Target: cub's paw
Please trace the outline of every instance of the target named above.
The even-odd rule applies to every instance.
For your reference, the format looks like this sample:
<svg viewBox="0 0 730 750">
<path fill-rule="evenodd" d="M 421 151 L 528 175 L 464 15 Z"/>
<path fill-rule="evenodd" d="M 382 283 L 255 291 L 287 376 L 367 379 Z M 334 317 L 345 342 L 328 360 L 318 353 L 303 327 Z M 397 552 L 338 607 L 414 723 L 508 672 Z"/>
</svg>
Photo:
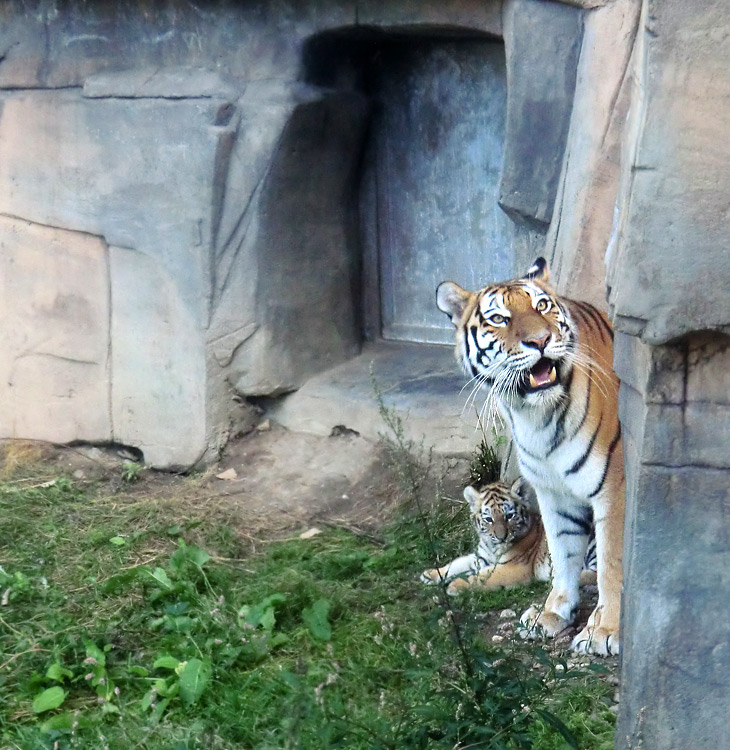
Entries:
<svg viewBox="0 0 730 750">
<path fill-rule="evenodd" d="M 470 581 L 466 579 L 462 578 L 456 578 L 451 581 L 446 589 L 446 593 L 451 596 L 455 595 L 459 593 L 469 586 Z"/>
<path fill-rule="evenodd" d="M 431 585 L 444 582 L 444 580 L 438 569 L 426 569 L 420 576 L 420 582 Z"/>
<path fill-rule="evenodd" d="M 598 656 L 607 656 L 618 655 L 620 650 L 619 639 L 619 630 L 587 625 L 584 629 L 579 632 L 572 641 L 571 648 L 574 652 L 582 654 L 592 654 Z"/>
<path fill-rule="evenodd" d="M 553 637 L 567 628 L 570 623 L 558 615 L 554 613 L 534 605 L 527 610 L 521 616 L 517 631 L 521 638 L 526 639 L 534 639 L 543 636 Z"/>
</svg>

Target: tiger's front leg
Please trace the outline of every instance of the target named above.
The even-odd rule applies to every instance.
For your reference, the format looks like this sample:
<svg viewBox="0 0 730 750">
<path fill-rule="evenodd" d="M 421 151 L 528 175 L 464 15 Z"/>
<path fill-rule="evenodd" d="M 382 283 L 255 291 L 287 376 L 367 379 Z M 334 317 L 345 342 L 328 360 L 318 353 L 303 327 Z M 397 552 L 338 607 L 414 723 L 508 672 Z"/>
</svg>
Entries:
<svg viewBox="0 0 730 750">
<path fill-rule="evenodd" d="M 609 480 L 606 493 L 594 504 L 599 597 L 597 605 L 583 630 L 574 637 L 572 649 L 580 653 L 590 653 L 600 656 L 617 655 L 619 651 L 620 602 L 622 581 L 622 556 L 624 521 L 625 489 L 622 473 L 614 483 Z"/>
<path fill-rule="evenodd" d="M 520 636 L 527 638 L 543 633 L 551 637 L 561 632 L 573 622 L 579 602 L 579 590 L 580 576 L 591 529 L 589 506 L 566 506 L 549 494 L 537 492 L 538 498 L 552 564 L 552 587 L 543 608 L 531 607 L 520 618 Z"/>
</svg>

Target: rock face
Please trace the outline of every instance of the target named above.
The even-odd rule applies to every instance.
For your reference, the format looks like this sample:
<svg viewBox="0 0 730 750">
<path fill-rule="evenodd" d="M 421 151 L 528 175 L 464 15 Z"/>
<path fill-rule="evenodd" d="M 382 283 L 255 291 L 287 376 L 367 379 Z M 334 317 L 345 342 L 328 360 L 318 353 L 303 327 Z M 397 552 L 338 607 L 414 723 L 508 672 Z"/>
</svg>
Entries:
<svg viewBox="0 0 730 750">
<path fill-rule="evenodd" d="M 427 109 L 403 108 L 404 132 L 418 135 L 422 117 L 429 121 L 419 145 L 449 139 L 458 147 L 458 127 L 451 136 L 438 119 L 473 107 L 473 133 L 485 132 L 495 143 L 465 155 L 462 163 L 476 165 L 472 180 L 447 159 L 431 188 L 439 199 L 412 207 L 414 227 L 424 228 L 412 253 L 426 257 L 437 250 L 449 258 L 462 236 L 487 249 L 485 263 L 471 263 L 483 274 L 511 275 L 514 252 L 529 257 L 540 251 L 543 232 L 528 226 L 513 227 L 491 196 L 499 178 L 502 139 L 515 154 L 522 132 L 503 133 L 504 67 L 503 10 L 500 2 L 284 2 L 277 5 L 222 3 L 211 13 L 178 1 L 152 12 L 144 1 L 129 7 L 108 1 L 56 3 L 42 0 L 31 8 L 8 6 L 0 26 L 0 198 L 6 319 L 18 323 L 0 344 L 7 375 L 0 388 L 0 436 L 127 443 L 142 450 L 147 463 L 161 468 L 187 467 L 215 456 L 236 419 L 235 394 L 272 396 L 296 389 L 314 374 L 351 358 L 359 351 L 369 289 L 366 277 L 381 261 L 368 257 L 367 233 L 383 224 L 376 210 L 361 221 L 363 166 L 379 104 L 373 83 L 381 50 L 428 40 L 455 49 L 443 74 L 433 65 L 432 98 Z M 472 74 L 471 88 L 461 91 L 459 39 L 479 57 L 487 49 L 497 97 Z M 493 183 L 478 201 L 471 200 L 469 185 L 481 186 L 481 153 L 488 153 Z M 399 187 L 430 171 L 430 153 L 414 147 L 416 162 Z M 79 304 L 60 315 L 37 298 L 67 294 Z M 475 205 L 467 225 L 448 198 L 457 190 Z M 536 8 L 520 2 L 509 12 L 513 31 L 520 28 Z M 555 185 L 561 154 L 552 154 L 549 168 L 538 177 Z M 508 50 L 528 45 L 535 31 L 505 37 Z M 398 94 L 395 78 L 379 87 L 394 99 Z M 449 209 L 455 236 L 439 231 Z M 556 5 L 556 15 L 578 17 L 581 11 Z M 569 91 L 559 106 L 563 131 Z M 489 107 L 476 106 L 480 96 L 489 96 Z M 545 102 L 558 95 L 554 87 L 542 96 Z M 24 307 L 30 298 L 35 306 L 30 317 Z M 556 40 L 542 50 L 548 60 Z M 521 92 L 511 104 L 519 113 Z M 379 318 L 371 333 L 380 336 Z"/>
<path fill-rule="evenodd" d="M 274 395 L 296 389 L 312 375 L 356 355 L 361 345 L 363 263 L 358 212 L 360 169 L 374 105 L 367 93 L 368 65 L 378 50 L 373 34 L 499 37 L 503 25 L 500 3 L 459 2 L 446 9 L 442 3 L 348 2 L 219 5 L 209 13 L 179 1 L 149 13 L 143 1 L 134 13 L 114 2 L 56 4 L 45 0 L 30 8 L 8 6 L 0 28 L 0 207 L 5 319 L 19 324 L 0 343 L 7 378 L 0 387 L 0 436 L 127 443 L 143 450 L 146 462 L 157 467 L 187 467 L 216 455 L 235 419 L 234 394 Z M 316 80 L 313 40 L 334 31 L 344 39 L 333 65 L 319 60 L 321 79 L 337 71 L 336 80 Z M 66 293 L 79 303 L 63 317 L 36 298 Z M 29 317 L 26 299 L 36 305 Z"/>
<path fill-rule="evenodd" d="M 617 748 L 643 747 L 665 749 L 727 747 L 726 708 L 730 701 L 730 684 L 726 676 L 730 658 L 730 624 L 726 615 L 730 591 L 730 546 L 730 456 L 726 448 L 730 439 L 730 339 L 706 334 L 696 334 L 675 345 L 651 346 L 632 336 L 619 333 L 616 340 L 616 369 L 622 380 L 621 411 L 627 472 L 627 533 L 624 546 L 623 653 L 622 687 L 617 740 Z"/>
<path fill-rule="evenodd" d="M 625 130 L 614 226 L 607 256 L 610 305 L 617 331 L 615 366 L 622 381 L 621 404 L 627 471 L 627 533 L 625 541 L 625 588 L 623 622 L 623 686 L 617 734 L 617 748 L 718 748 L 727 746 L 727 707 L 730 702 L 730 630 L 727 614 L 730 597 L 730 452 L 729 298 L 730 258 L 726 250 L 726 211 L 730 182 L 726 168 L 728 144 L 720 135 L 730 126 L 730 48 L 722 29 L 726 23 L 722 4 L 706 0 L 688 5 L 676 0 L 644 2 L 629 72 L 634 81 L 629 117 Z"/>
</svg>

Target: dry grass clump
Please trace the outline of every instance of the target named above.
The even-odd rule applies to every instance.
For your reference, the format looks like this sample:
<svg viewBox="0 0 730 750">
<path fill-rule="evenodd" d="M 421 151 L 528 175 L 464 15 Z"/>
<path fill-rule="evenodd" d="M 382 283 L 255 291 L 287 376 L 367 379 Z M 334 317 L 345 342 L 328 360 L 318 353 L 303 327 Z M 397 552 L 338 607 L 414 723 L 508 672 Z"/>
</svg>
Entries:
<svg viewBox="0 0 730 750">
<path fill-rule="evenodd" d="M 44 444 L 36 441 L 5 439 L 0 442 L 0 480 L 11 480 L 18 477 L 26 477 L 39 467 L 47 450 Z"/>
</svg>

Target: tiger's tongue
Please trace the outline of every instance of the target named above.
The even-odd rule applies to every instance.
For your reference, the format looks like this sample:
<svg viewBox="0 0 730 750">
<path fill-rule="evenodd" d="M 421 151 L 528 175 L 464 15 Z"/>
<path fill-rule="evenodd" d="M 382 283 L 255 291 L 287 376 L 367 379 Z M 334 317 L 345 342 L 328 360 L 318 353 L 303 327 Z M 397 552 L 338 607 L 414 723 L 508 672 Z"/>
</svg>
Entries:
<svg viewBox="0 0 730 750">
<path fill-rule="evenodd" d="M 544 385 L 555 381 L 554 364 L 549 360 L 543 357 L 529 372 L 530 385 L 533 387 Z"/>
</svg>

